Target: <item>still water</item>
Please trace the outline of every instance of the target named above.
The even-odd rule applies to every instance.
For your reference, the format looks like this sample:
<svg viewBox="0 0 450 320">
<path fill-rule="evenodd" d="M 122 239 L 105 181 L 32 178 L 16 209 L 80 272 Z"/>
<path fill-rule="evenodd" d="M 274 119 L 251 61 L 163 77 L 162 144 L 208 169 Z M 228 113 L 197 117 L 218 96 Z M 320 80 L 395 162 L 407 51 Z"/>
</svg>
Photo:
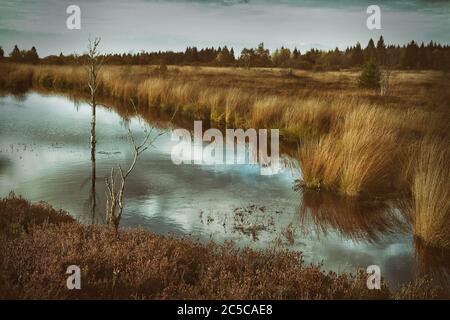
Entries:
<svg viewBox="0 0 450 320">
<path fill-rule="evenodd" d="M 330 196 L 313 193 L 304 194 L 293 189 L 294 182 L 301 174 L 294 161 L 285 160 L 282 170 L 276 175 L 262 176 L 258 165 L 174 165 L 171 160 L 171 150 L 174 144 L 168 131 L 156 141 L 153 148 L 148 149 L 139 160 L 127 183 L 121 228 L 140 226 L 156 233 L 186 235 L 202 241 L 213 240 L 217 242 L 232 240 L 239 246 L 249 245 L 255 248 L 281 246 L 303 252 L 305 263 L 323 263 L 323 269 L 339 272 L 374 265 L 380 266 L 383 277 L 393 286 L 413 279 L 416 272 L 417 256 L 413 239 L 399 211 L 383 205 L 364 205 L 344 203 Z M 91 167 L 89 141 L 91 107 L 85 103 L 75 103 L 64 96 L 44 95 L 33 92 L 19 98 L 7 96 L 0 97 L 0 196 L 5 196 L 11 191 L 32 201 L 44 200 L 55 207 L 68 211 L 82 223 L 91 223 L 92 217 L 89 207 Z M 100 106 L 97 110 L 97 211 L 94 219 L 98 224 L 104 220 L 105 202 L 104 180 L 112 167 L 120 164 L 125 167 L 133 158 L 123 118 L 112 109 Z M 130 125 L 134 132 L 139 132 L 140 126 L 137 120 L 131 120 Z"/>
</svg>

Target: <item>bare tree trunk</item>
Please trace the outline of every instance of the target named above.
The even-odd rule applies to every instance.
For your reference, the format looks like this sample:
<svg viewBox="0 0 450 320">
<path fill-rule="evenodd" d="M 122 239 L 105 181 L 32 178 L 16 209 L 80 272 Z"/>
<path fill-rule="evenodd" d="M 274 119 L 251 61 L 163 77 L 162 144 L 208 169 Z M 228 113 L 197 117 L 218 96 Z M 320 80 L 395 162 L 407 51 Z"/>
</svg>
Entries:
<svg viewBox="0 0 450 320">
<path fill-rule="evenodd" d="M 387 68 L 384 71 L 383 69 L 381 74 L 380 89 L 380 95 L 383 96 L 387 96 L 389 93 L 390 86 L 390 82 L 391 70 Z"/>
<path fill-rule="evenodd" d="M 383 67 L 381 71 L 380 92 L 380 96 L 385 96 L 389 95 L 390 91 L 392 68 L 392 58 L 388 53 L 383 60 Z"/>
<path fill-rule="evenodd" d="M 95 219 L 96 205 L 96 138 L 96 96 L 98 85 L 98 75 L 103 63 L 103 58 L 100 58 L 100 55 L 98 51 L 98 46 L 100 42 L 100 38 L 95 38 L 93 41 L 89 38 L 88 47 L 88 51 L 86 67 L 88 75 L 88 86 L 90 89 L 90 97 L 91 95 L 90 103 L 92 112 L 91 121 L 90 148 L 91 146 L 91 205 L 90 203 L 91 209 L 92 222 L 93 224 Z"/>
<path fill-rule="evenodd" d="M 136 142 L 133 134 L 128 124 L 128 139 L 132 147 L 133 153 L 133 159 L 130 165 L 125 172 L 119 164 L 117 172 L 120 174 L 116 174 L 114 167 L 111 170 L 110 176 L 105 179 L 106 191 L 106 220 L 107 224 L 113 226 L 117 232 L 118 230 L 124 206 L 123 198 L 126 184 L 126 180 L 134 169 L 140 155 L 151 146 L 158 137 L 165 133 L 164 131 L 159 133 L 152 138 L 151 135 L 153 128 L 143 123 L 144 138 L 140 144 L 138 144 Z M 132 100 L 132 103 L 136 116 L 138 116 L 136 108 Z M 116 184 L 116 180 L 120 180 L 118 184 Z M 175 116 L 175 112 L 172 118 Z"/>
<path fill-rule="evenodd" d="M 92 115 L 91 122 L 91 135 L 90 139 L 91 145 L 91 209 L 92 223 L 96 222 L 95 221 L 96 203 L 96 113 L 95 94 L 91 101 Z"/>
</svg>

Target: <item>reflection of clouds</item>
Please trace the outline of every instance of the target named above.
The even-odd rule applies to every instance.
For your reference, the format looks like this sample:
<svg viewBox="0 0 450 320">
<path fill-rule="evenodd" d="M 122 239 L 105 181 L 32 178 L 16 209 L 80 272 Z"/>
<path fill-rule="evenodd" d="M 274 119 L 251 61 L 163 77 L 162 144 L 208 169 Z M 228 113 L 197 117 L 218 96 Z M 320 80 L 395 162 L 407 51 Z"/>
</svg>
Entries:
<svg viewBox="0 0 450 320">
<path fill-rule="evenodd" d="M 390 280 L 401 274 L 407 274 L 412 254 L 410 236 L 400 235 L 394 238 L 383 236 L 382 231 L 391 225 L 375 224 L 374 231 L 380 231 L 375 244 L 362 241 L 367 226 L 378 221 L 370 218 L 370 212 L 362 210 L 356 215 L 353 207 L 349 207 L 349 212 L 323 214 L 317 213 L 317 220 L 299 222 L 298 208 L 304 200 L 292 188 L 292 182 L 299 174 L 289 170 L 290 162 L 279 174 L 272 176 L 262 176 L 258 165 L 230 165 L 214 166 L 192 165 L 173 165 L 170 156 L 170 134 L 157 141 L 157 146 L 146 151 L 139 160 L 133 173 L 127 182 L 123 226 L 145 226 L 155 232 L 166 233 L 190 234 L 203 240 L 208 240 L 211 234 L 214 241 L 234 240 L 239 245 L 249 244 L 257 248 L 269 247 L 291 222 L 301 226 L 313 234 L 298 233 L 291 249 L 305 251 L 306 262 L 325 262 L 325 267 L 338 271 L 354 271 L 354 266 L 380 265 Z M 37 142 L 35 147 L 17 153 L 1 152 L 12 163 L 6 174 L 0 174 L 0 196 L 6 195 L 12 189 L 33 201 L 46 200 L 56 207 L 65 209 L 82 221 L 90 221 L 86 204 L 89 193 L 89 186 L 83 185 L 90 174 L 89 135 L 90 107 L 82 102 L 77 111 L 71 102 L 62 98 L 54 99 L 33 93 L 28 95 L 26 100 L 20 103 L 7 98 L 0 98 L 2 106 L 1 128 L 0 137 L 2 151 L 12 144 Z M 101 222 L 105 206 L 103 177 L 120 162 L 124 164 L 131 160 L 132 154 L 126 139 L 121 138 L 126 132 L 117 113 L 98 108 L 98 150 L 120 152 L 116 154 L 99 154 L 97 160 L 97 171 L 98 215 Z M 204 220 L 209 213 L 220 217 L 222 213 L 230 213 L 235 207 L 244 207 L 252 203 L 266 207 L 268 215 L 278 210 L 274 231 L 262 233 L 257 243 L 238 234 L 226 232 L 220 223 L 206 225 L 200 221 L 200 212 L 204 211 Z M 313 232 L 322 222 L 327 230 L 326 236 Z M 140 128 L 137 120 L 132 120 L 131 125 L 136 134 Z M 309 208 L 314 208 L 314 199 L 305 198 Z M 57 138 L 62 147 L 55 147 L 53 137 Z M 53 132 L 50 139 L 47 132 Z"/>
</svg>

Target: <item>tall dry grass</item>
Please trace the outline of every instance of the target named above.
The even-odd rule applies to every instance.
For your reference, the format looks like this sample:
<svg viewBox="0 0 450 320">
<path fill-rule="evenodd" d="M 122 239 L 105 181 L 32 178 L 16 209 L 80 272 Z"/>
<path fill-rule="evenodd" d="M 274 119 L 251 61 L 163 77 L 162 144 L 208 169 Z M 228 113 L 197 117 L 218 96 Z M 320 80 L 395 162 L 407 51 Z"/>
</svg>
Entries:
<svg viewBox="0 0 450 320">
<path fill-rule="evenodd" d="M 410 189 L 411 177 L 415 171 L 417 212 L 435 212 L 444 206 L 445 198 L 420 192 L 419 180 L 431 184 L 431 175 L 435 180 L 434 191 L 443 194 L 442 186 L 446 186 L 445 178 L 432 163 L 432 158 L 440 153 L 419 147 L 417 142 L 427 135 L 440 139 L 449 131 L 448 79 L 435 72 L 393 72 L 390 97 L 381 97 L 374 93 L 357 88 L 357 73 L 348 71 L 319 73 L 294 71 L 296 77 L 288 76 L 276 69 L 261 69 L 247 70 L 232 68 L 169 67 L 164 76 L 153 66 L 105 66 L 100 78 L 99 93 L 106 97 L 112 97 L 123 102 L 133 98 L 142 112 L 149 113 L 155 110 L 172 112 L 176 108 L 182 116 L 189 119 L 201 119 L 219 123 L 229 127 L 277 128 L 281 130 L 281 137 L 295 145 L 300 145 L 298 159 L 301 164 L 305 187 L 327 189 L 346 196 L 357 197 Z M 70 66 L 27 66 L 1 63 L 0 82 L 1 88 L 12 91 L 40 87 L 61 91 L 75 91 L 87 94 L 86 75 L 82 67 Z M 415 170 L 410 164 L 412 155 L 421 153 L 421 170 Z M 441 152 L 447 153 L 450 147 L 448 143 L 439 145 Z"/>
<path fill-rule="evenodd" d="M 315 189 L 333 189 L 338 187 L 337 182 L 339 178 L 342 166 L 342 157 L 339 152 L 337 142 L 333 140 L 331 136 L 322 136 L 318 138 L 309 140 L 298 149 L 298 156 L 302 172 L 303 184 L 306 188 Z"/>
<path fill-rule="evenodd" d="M 342 158 L 342 165 L 340 179 L 340 190 L 344 195 L 355 196 L 362 192 L 388 191 L 390 181 L 398 179 L 395 176 L 395 163 L 398 157 L 397 153 L 402 147 L 399 140 L 396 139 L 395 129 L 385 125 L 382 120 L 388 111 L 374 106 L 366 105 L 362 105 L 346 115 L 342 130 L 342 137 L 339 141 L 340 144 L 339 151 Z"/>
<path fill-rule="evenodd" d="M 333 189 L 347 196 L 358 196 L 362 193 L 384 192 L 393 187 L 392 183 L 397 180 L 396 162 L 402 149 L 401 140 L 397 140 L 396 130 L 385 123 L 383 119 L 388 116 L 389 111 L 376 106 L 363 104 L 354 106 L 344 114 L 334 116 L 336 120 L 330 133 L 308 141 L 299 151 L 298 155 L 302 170 L 304 183 L 306 187 Z"/>
<path fill-rule="evenodd" d="M 450 152 L 449 147 L 450 141 L 448 138 L 441 141 L 437 141 L 431 137 L 426 137 L 419 145 L 419 150 L 416 161 L 412 184 L 413 207 L 414 213 L 412 216 L 413 222 L 414 234 L 429 246 L 450 248 Z"/>
</svg>

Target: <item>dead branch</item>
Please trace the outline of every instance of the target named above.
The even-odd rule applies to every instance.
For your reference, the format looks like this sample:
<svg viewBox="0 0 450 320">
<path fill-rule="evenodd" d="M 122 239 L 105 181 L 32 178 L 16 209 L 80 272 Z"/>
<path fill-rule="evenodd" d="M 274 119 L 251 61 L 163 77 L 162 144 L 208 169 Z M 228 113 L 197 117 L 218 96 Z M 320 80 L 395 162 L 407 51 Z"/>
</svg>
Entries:
<svg viewBox="0 0 450 320">
<path fill-rule="evenodd" d="M 119 163 L 117 171 L 115 168 L 111 168 L 110 176 L 105 179 L 107 204 L 106 213 L 106 220 L 107 224 L 113 226 L 117 232 L 120 222 L 124 205 L 123 198 L 126 185 L 126 180 L 134 169 L 138 160 L 142 153 L 146 151 L 149 147 L 153 146 L 154 142 L 161 136 L 166 133 L 166 131 L 162 131 L 152 136 L 152 134 L 154 127 L 149 125 L 138 115 L 136 107 L 133 101 L 131 100 L 135 115 L 139 120 L 144 134 L 144 136 L 141 142 L 137 143 L 129 124 L 127 126 L 127 131 L 128 140 L 132 148 L 133 154 L 133 158 L 131 163 L 125 171 Z M 118 184 L 116 184 L 116 180 L 119 180 Z"/>
</svg>

